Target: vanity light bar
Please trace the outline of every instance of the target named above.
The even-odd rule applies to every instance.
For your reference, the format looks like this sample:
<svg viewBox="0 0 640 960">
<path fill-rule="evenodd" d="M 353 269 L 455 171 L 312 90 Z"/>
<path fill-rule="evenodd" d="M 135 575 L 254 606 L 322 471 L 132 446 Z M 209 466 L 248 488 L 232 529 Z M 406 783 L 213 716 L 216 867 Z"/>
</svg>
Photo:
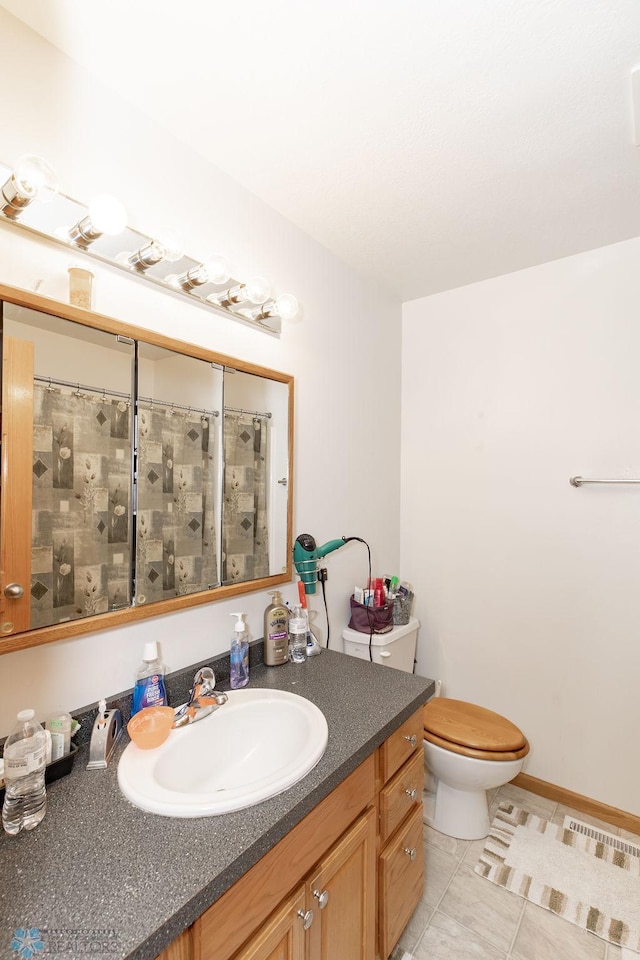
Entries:
<svg viewBox="0 0 640 960">
<path fill-rule="evenodd" d="M 268 282 L 259 276 L 243 281 L 232 277 L 225 259 L 219 255 L 196 259 L 182 252 L 159 236 L 146 235 L 127 225 L 125 207 L 114 197 L 102 193 L 87 205 L 59 191 L 55 174 L 50 166 L 38 156 L 22 157 L 13 167 L 0 161 L 0 219 L 45 238 L 64 245 L 140 279 L 150 282 L 173 294 L 185 296 L 199 304 L 231 317 L 237 321 L 277 336 L 281 333 L 281 321 L 294 318 L 298 308 L 296 297 L 286 294 L 272 298 Z M 56 200 L 43 210 L 44 202 Z"/>
</svg>

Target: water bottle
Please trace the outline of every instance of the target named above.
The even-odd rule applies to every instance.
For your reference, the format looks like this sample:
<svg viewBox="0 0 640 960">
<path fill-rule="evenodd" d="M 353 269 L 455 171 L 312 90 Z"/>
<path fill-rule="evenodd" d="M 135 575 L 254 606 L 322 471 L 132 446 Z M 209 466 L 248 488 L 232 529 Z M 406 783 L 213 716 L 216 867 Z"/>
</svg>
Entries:
<svg viewBox="0 0 640 960">
<path fill-rule="evenodd" d="M 17 713 L 17 723 L 5 743 L 4 756 L 5 796 L 2 812 L 3 829 L 10 835 L 16 835 L 23 829 L 30 830 L 37 826 L 44 817 L 46 810 L 45 765 L 45 752 L 46 736 L 42 727 L 34 718 L 35 712 L 32 708 Z"/>
<path fill-rule="evenodd" d="M 289 619 L 289 658 L 291 662 L 296 663 L 306 662 L 307 654 L 307 640 L 306 636 L 307 628 L 306 620 L 299 615 L 300 611 L 296 610 L 293 617 Z"/>
</svg>

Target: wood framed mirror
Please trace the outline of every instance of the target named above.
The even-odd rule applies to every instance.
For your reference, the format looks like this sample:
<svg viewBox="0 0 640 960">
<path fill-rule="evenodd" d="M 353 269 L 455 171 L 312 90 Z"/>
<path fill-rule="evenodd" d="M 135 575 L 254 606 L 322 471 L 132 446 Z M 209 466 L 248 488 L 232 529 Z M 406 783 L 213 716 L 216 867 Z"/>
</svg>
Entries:
<svg viewBox="0 0 640 960">
<path fill-rule="evenodd" d="M 33 294 L 0 285 L 2 336 L 2 430 L 0 506 L 0 654 L 284 583 L 292 577 L 292 529 L 293 377 Z"/>
</svg>

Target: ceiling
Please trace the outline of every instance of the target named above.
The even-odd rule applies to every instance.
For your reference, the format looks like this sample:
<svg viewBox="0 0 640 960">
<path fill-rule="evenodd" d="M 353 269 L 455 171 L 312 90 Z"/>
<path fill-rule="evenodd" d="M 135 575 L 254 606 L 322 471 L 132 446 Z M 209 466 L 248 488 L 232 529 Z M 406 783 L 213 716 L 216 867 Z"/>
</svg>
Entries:
<svg viewBox="0 0 640 960">
<path fill-rule="evenodd" d="M 640 64 L 640 4 L 633 0 L 336 0 L 305 4 L 299 0 L 237 0 L 227 4 L 197 0 L 0 0 L 2 5 L 364 275 L 374 279 L 405 301 L 640 235 L 640 148 L 633 143 L 630 71 Z"/>
</svg>

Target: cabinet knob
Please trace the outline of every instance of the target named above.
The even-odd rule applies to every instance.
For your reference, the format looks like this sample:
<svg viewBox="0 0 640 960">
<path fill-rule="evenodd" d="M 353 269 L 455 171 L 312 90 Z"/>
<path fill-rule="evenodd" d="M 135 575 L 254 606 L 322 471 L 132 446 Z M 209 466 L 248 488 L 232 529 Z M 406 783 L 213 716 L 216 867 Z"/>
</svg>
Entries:
<svg viewBox="0 0 640 960">
<path fill-rule="evenodd" d="M 302 920 L 303 928 L 304 930 L 308 930 L 313 922 L 313 911 L 309 910 L 305 912 L 301 909 L 299 909 L 297 915 Z"/>
<path fill-rule="evenodd" d="M 414 788 L 407 788 L 406 790 L 405 788 L 405 793 L 410 800 L 415 800 L 417 795 L 417 790 Z"/>
<path fill-rule="evenodd" d="M 404 853 L 408 856 L 412 862 L 416 860 L 417 853 L 416 848 L 404 848 Z"/>
<path fill-rule="evenodd" d="M 5 597 L 9 599 L 18 599 L 24 596 L 24 588 L 19 584 L 14 582 L 7 584 L 4 590 Z"/>
<path fill-rule="evenodd" d="M 318 901 L 320 909 L 324 909 L 329 901 L 329 891 L 325 889 L 325 890 L 321 892 L 317 890 L 313 890 L 313 895 Z"/>
<path fill-rule="evenodd" d="M 416 735 L 410 735 L 412 736 L 404 735 L 403 739 L 407 741 L 411 744 L 411 746 L 415 747 L 417 742 L 417 738 Z"/>
</svg>

